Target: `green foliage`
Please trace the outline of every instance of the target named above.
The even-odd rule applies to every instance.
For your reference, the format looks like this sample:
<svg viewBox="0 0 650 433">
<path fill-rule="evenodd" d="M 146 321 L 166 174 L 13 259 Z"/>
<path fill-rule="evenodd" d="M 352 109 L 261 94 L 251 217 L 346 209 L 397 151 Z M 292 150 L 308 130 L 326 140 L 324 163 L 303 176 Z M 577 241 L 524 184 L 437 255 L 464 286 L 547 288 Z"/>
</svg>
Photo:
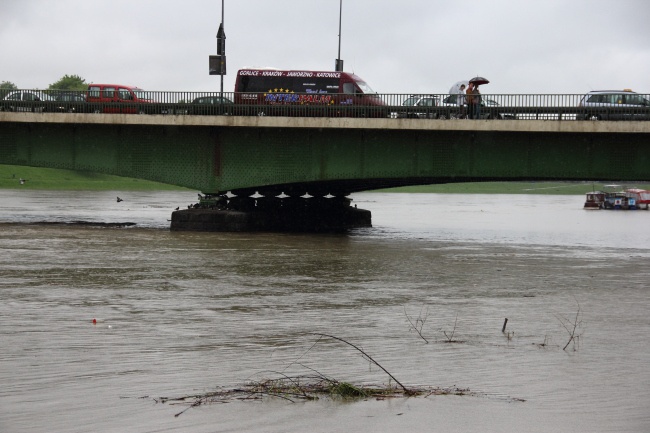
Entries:
<svg viewBox="0 0 650 433">
<path fill-rule="evenodd" d="M 17 86 L 13 83 L 8 81 L 4 81 L 0 83 L 0 89 L 5 90 L 16 90 L 17 88 Z"/>
<path fill-rule="evenodd" d="M 330 394 L 338 396 L 345 398 L 353 398 L 366 397 L 368 394 L 361 388 L 355 386 L 346 382 L 340 382 L 333 385 L 330 389 Z"/>
<path fill-rule="evenodd" d="M 77 91 L 86 90 L 87 86 L 86 80 L 77 75 L 65 75 L 54 83 L 50 84 L 48 88 L 50 90 L 68 90 Z"/>
<path fill-rule="evenodd" d="M 17 86 L 13 83 L 8 81 L 4 81 L 0 83 L 0 98 L 2 98 L 11 91 L 14 90 L 18 90 Z"/>
</svg>

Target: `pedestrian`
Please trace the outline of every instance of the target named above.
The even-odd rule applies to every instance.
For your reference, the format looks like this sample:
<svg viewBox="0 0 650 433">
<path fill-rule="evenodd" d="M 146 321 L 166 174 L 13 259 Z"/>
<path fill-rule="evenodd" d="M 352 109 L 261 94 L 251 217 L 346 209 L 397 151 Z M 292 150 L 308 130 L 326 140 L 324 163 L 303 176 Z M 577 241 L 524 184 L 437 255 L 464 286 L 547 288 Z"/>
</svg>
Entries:
<svg viewBox="0 0 650 433">
<path fill-rule="evenodd" d="M 480 114 L 481 98 L 479 88 L 478 90 L 479 85 L 470 81 L 468 88 L 466 92 L 467 105 L 468 109 L 468 117 L 471 119 L 480 119 Z"/>
<path fill-rule="evenodd" d="M 473 92 L 474 84 L 470 82 L 467 88 L 466 93 L 465 99 L 467 106 L 467 116 L 469 119 L 473 119 L 475 110 L 474 105 L 474 97 Z"/>
<path fill-rule="evenodd" d="M 479 84 L 475 83 L 472 91 L 474 102 L 474 118 L 476 119 L 480 119 L 481 97 L 481 95 L 479 89 Z"/>
<path fill-rule="evenodd" d="M 457 98 L 456 102 L 459 108 L 459 110 L 457 116 L 458 119 L 462 119 L 465 118 L 465 91 L 466 87 L 465 84 L 461 84 L 458 90 Z"/>
</svg>

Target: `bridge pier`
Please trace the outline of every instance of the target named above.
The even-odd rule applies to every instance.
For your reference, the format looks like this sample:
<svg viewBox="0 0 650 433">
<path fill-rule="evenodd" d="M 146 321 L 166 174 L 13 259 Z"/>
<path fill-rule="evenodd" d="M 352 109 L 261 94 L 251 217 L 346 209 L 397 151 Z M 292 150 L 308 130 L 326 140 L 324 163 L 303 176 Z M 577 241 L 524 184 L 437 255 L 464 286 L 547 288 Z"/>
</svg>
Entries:
<svg viewBox="0 0 650 433">
<path fill-rule="evenodd" d="M 319 198 L 287 197 L 283 198 L 271 197 L 234 197 L 219 196 L 204 198 L 197 204 L 187 209 L 179 210 L 172 213 L 170 230 L 175 231 L 240 232 L 300 232 L 323 233 L 344 232 L 352 228 L 371 227 L 371 212 L 350 205 L 351 200 L 345 197 Z"/>
</svg>

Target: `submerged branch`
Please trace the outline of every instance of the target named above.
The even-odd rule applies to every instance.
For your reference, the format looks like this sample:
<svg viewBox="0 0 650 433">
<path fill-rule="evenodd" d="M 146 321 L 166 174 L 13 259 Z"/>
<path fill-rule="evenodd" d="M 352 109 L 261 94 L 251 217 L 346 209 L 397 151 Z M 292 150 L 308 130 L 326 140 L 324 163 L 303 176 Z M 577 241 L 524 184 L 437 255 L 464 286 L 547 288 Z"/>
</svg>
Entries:
<svg viewBox="0 0 650 433">
<path fill-rule="evenodd" d="M 573 321 L 564 317 L 556 316 L 562 325 L 569 335 L 569 339 L 563 348 L 564 351 L 569 346 L 571 342 L 574 342 L 574 350 L 575 348 L 575 342 L 579 339 L 580 335 L 577 331 L 582 324 L 582 320 L 580 319 L 581 313 L 581 308 L 579 303 L 576 298 L 577 308 L 575 317 Z"/>
<path fill-rule="evenodd" d="M 376 361 L 369 355 L 364 351 L 355 345 L 341 338 L 332 335 L 317 333 L 313 334 L 323 337 L 331 338 L 342 342 L 352 347 L 358 351 L 363 355 L 370 361 L 382 370 L 393 380 L 402 388 L 406 395 L 414 392 L 407 388 L 400 382 L 387 370 Z"/>
<path fill-rule="evenodd" d="M 422 338 L 428 345 L 429 341 L 423 336 L 422 330 L 428 316 L 428 307 L 425 317 L 422 316 L 422 309 L 419 315 L 417 319 L 416 319 L 414 324 L 406 311 L 406 307 L 404 307 L 404 313 L 412 329 L 416 331 L 420 338 Z"/>
</svg>

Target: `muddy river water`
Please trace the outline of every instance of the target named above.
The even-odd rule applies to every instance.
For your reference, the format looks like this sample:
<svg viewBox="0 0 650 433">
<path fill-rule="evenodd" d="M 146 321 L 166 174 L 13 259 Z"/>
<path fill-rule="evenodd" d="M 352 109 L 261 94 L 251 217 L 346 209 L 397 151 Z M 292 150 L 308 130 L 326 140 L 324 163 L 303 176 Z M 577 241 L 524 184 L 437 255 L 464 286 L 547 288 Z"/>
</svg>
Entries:
<svg viewBox="0 0 650 433">
<path fill-rule="evenodd" d="M 5 432 L 423 432 L 650 432 L 650 211 L 583 211 L 580 196 L 391 194 L 367 193 L 352 195 L 355 205 L 373 212 L 373 227 L 341 235 L 206 233 L 169 232 L 170 211 L 197 199 L 193 192 L 68 192 L 1 190 L 0 199 L 0 431 Z M 405 385 L 468 388 L 471 394 L 347 402 L 327 399 L 295 403 L 280 399 L 222 402 L 195 407 L 175 417 L 187 405 L 157 403 L 157 399 L 235 388 L 247 382 L 280 374 L 306 374 L 315 371 L 341 381 L 363 384 L 390 384 L 389 378 L 350 347 L 335 341 L 318 341 L 315 332 L 338 336 L 361 347 Z M 75 223 L 136 223 L 116 227 Z M 564 349 L 575 324 L 575 340 Z M 420 324 L 421 337 L 409 321 Z"/>
</svg>

